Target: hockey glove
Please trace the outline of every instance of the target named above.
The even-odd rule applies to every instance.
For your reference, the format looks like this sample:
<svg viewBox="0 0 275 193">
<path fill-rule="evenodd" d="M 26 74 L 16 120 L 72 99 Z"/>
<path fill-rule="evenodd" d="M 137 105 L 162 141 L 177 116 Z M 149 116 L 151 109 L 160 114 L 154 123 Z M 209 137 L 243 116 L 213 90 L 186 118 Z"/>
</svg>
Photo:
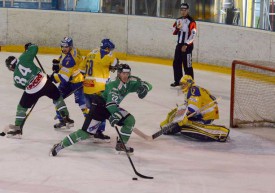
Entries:
<svg viewBox="0 0 275 193">
<path fill-rule="evenodd" d="M 117 66 L 111 66 L 110 65 L 109 70 L 114 73 L 117 69 Z"/>
<path fill-rule="evenodd" d="M 25 47 L 25 51 L 27 51 L 30 46 L 33 45 L 30 41 L 29 43 L 25 44 L 24 49 Z"/>
<path fill-rule="evenodd" d="M 139 98 L 142 99 L 147 95 L 148 91 L 148 87 L 144 84 L 142 83 L 140 87 L 138 88 L 136 92 L 137 92 Z"/>
<path fill-rule="evenodd" d="M 120 59 L 116 58 L 116 64 L 114 66 L 110 66 L 109 69 L 110 71 L 114 73 L 117 69 L 119 64 L 119 60 Z"/>
<path fill-rule="evenodd" d="M 114 125 L 119 125 L 119 123 L 123 118 L 122 114 L 120 112 L 116 112 L 110 115 L 112 116 L 109 117 L 109 121 L 112 127 L 116 126 Z"/>
<path fill-rule="evenodd" d="M 56 81 L 54 76 L 55 74 L 56 73 L 52 73 L 51 76 L 48 76 L 50 81 L 56 83 L 58 82 Z"/>
<path fill-rule="evenodd" d="M 53 72 L 58 73 L 60 69 L 59 66 L 59 61 L 55 59 L 53 59 L 52 64 L 53 62 L 52 67 Z"/>
<path fill-rule="evenodd" d="M 181 131 L 181 129 L 179 125 L 175 123 L 172 123 L 167 125 L 163 127 L 160 128 L 163 130 L 163 134 L 166 135 L 173 135 Z"/>
</svg>

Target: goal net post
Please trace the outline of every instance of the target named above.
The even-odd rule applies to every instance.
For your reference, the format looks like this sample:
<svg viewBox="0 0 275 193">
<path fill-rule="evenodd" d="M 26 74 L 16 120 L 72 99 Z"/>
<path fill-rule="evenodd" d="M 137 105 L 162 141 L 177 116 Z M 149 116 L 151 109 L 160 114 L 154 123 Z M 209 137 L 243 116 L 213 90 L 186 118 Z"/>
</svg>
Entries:
<svg viewBox="0 0 275 193">
<path fill-rule="evenodd" d="M 231 89 L 230 112 L 230 127 L 271 127 L 275 127 L 275 63 L 253 62 L 245 62 L 243 61 L 235 60 L 232 62 L 231 83 Z"/>
</svg>

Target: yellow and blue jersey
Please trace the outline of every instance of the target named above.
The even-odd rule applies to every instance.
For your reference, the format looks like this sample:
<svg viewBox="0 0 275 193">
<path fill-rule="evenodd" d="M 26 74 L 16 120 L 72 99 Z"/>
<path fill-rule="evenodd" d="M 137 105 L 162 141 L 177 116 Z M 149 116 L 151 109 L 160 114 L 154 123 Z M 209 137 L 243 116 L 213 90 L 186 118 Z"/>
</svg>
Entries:
<svg viewBox="0 0 275 193">
<path fill-rule="evenodd" d="M 66 82 L 77 83 L 82 82 L 84 81 L 84 77 L 81 73 L 80 64 L 82 61 L 82 57 L 78 49 L 74 48 L 67 54 L 62 53 L 59 58 L 60 63 L 59 64 L 60 69 L 58 73 L 59 74 L 54 74 L 54 76 L 55 82 L 59 83 L 61 82 L 65 83 Z"/>
<path fill-rule="evenodd" d="M 105 90 L 105 85 L 109 79 L 110 77 L 110 66 L 115 66 L 117 62 L 117 60 L 111 52 L 107 54 L 106 55 L 100 52 L 100 49 L 95 49 L 89 53 L 85 58 L 81 64 L 81 69 L 86 69 L 85 74 L 85 79 L 83 85 L 83 89 L 85 94 L 95 94 Z"/>
<path fill-rule="evenodd" d="M 198 110 L 206 105 L 207 105 L 216 99 L 209 91 L 205 89 L 195 85 L 193 85 L 193 86 L 189 88 L 187 95 L 187 107 L 190 114 Z M 192 120 L 196 121 L 196 119 L 202 119 L 203 122 L 207 122 L 208 120 L 212 120 L 219 119 L 219 112 L 218 107 L 216 103 L 214 103 L 208 107 L 207 108 L 202 110 L 200 113 L 195 116 L 190 118 L 190 120 Z"/>
</svg>

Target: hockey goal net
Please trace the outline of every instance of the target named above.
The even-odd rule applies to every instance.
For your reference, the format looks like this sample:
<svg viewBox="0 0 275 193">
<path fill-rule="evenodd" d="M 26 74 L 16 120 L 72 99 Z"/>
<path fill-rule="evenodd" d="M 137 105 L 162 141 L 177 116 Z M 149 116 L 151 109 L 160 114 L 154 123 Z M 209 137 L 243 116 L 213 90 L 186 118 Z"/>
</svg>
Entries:
<svg viewBox="0 0 275 193">
<path fill-rule="evenodd" d="M 231 90 L 230 113 L 230 127 L 275 127 L 275 63 L 247 62 L 234 60 L 232 63 L 231 84 Z"/>
</svg>

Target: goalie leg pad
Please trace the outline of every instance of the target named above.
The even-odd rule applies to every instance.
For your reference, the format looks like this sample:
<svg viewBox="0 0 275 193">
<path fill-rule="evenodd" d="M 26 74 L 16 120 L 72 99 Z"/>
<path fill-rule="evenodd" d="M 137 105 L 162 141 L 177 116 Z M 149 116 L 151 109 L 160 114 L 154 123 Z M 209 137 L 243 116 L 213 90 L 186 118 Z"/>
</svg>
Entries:
<svg viewBox="0 0 275 193">
<path fill-rule="evenodd" d="M 181 133 L 186 136 L 196 139 L 204 141 L 213 141 L 224 142 L 227 140 L 230 130 L 224 126 L 218 125 L 206 125 L 194 122 L 189 122 L 189 124 L 185 125 L 181 128 Z"/>
</svg>

